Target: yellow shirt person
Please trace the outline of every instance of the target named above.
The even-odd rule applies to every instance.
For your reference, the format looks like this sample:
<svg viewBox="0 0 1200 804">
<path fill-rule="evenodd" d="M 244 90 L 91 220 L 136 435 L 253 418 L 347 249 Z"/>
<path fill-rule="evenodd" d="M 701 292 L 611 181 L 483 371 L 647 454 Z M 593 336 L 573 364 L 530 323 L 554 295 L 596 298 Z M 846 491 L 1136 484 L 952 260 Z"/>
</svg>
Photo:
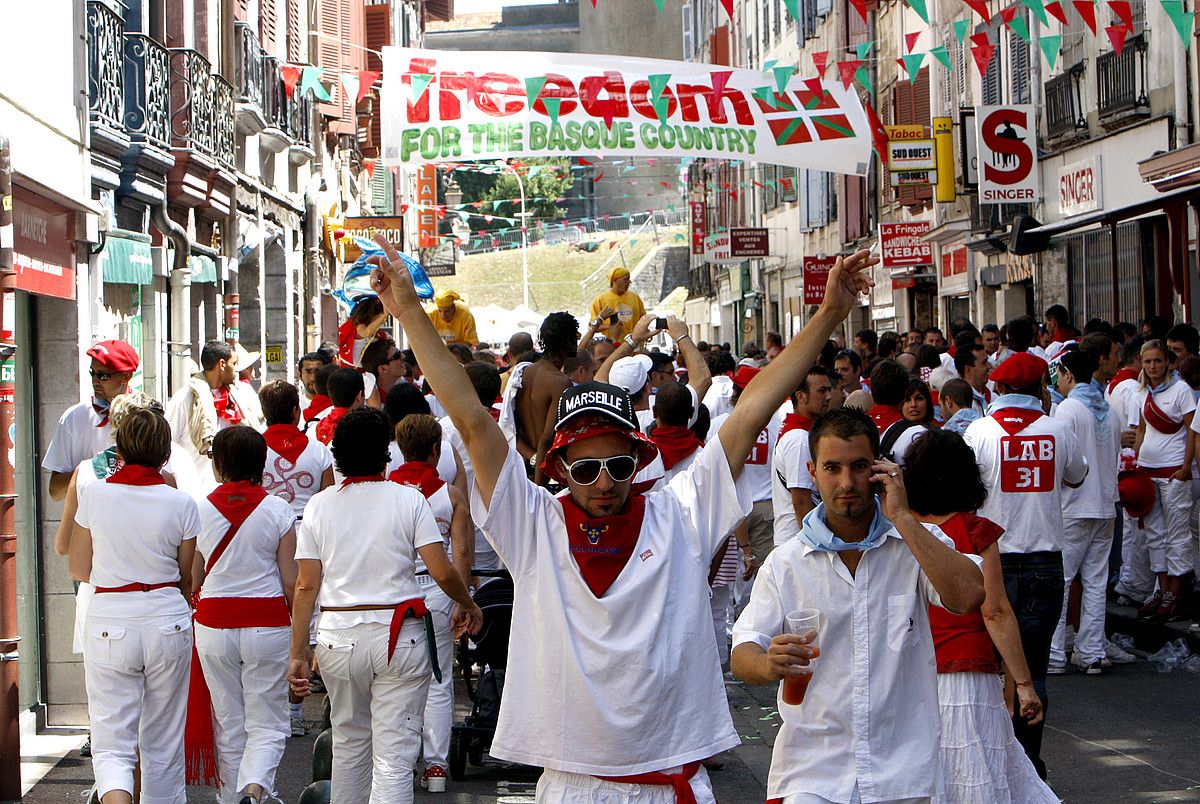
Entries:
<svg viewBox="0 0 1200 804">
<path fill-rule="evenodd" d="M 634 326 L 646 313 L 643 303 L 638 295 L 630 291 L 630 273 L 627 268 L 618 267 L 609 272 L 610 289 L 598 295 L 593 301 L 590 308 L 590 320 L 595 321 L 606 308 L 612 309 L 619 318 L 620 330 L 615 339 L 620 339 L 632 333 Z M 608 331 L 603 326 L 600 331 Z"/>
<path fill-rule="evenodd" d="M 427 311 L 428 316 L 438 333 L 446 344 L 463 344 L 474 348 L 479 343 L 474 316 L 456 291 L 447 289 L 435 295 L 435 307 Z"/>
</svg>

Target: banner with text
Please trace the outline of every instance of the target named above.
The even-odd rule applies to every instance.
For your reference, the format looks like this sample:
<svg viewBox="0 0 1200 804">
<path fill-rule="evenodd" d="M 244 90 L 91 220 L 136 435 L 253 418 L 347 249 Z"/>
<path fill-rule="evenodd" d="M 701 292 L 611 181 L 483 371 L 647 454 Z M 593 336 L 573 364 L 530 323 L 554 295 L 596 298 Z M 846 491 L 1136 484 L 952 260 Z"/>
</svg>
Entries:
<svg viewBox="0 0 1200 804">
<path fill-rule="evenodd" d="M 863 175 L 868 167 L 872 144 L 867 118 L 856 91 L 832 82 L 695 63 L 601 55 L 513 51 L 445 51 L 387 47 L 383 48 L 382 135 L 385 162 L 404 164 L 439 161 L 574 155 L 727 158 Z"/>
<path fill-rule="evenodd" d="M 886 269 L 933 265 L 932 244 L 922 239 L 929 233 L 930 225 L 928 221 L 879 223 L 881 246 L 881 266 Z"/>
</svg>

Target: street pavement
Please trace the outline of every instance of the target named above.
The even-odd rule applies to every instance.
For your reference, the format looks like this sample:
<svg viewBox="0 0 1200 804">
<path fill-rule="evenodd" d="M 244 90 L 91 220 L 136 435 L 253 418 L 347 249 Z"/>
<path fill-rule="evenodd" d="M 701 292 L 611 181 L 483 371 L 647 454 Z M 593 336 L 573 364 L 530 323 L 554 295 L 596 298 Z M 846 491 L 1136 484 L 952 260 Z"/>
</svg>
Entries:
<svg viewBox="0 0 1200 804">
<path fill-rule="evenodd" d="M 1200 802 L 1200 740 L 1195 739 L 1196 724 L 1200 722 L 1200 676 L 1182 670 L 1160 675 L 1143 660 L 1136 665 L 1115 668 L 1096 678 L 1076 673 L 1050 678 L 1051 700 L 1044 749 L 1052 787 L 1065 802 Z M 711 775 L 719 801 L 726 803 L 763 802 L 772 743 L 780 725 L 773 688 L 749 688 L 735 681 L 727 684 L 733 718 L 744 745 L 721 756 L 725 767 Z M 520 804 L 533 801 L 537 770 L 507 765 L 485 757 L 483 767 L 469 767 L 467 781 L 450 783 L 447 794 L 434 795 L 417 789 L 417 802 L 451 804 Z M 91 762 L 72 752 L 23 800 L 28 804 L 60 804 L 84 801 L 91 781 Z M 311 778 L 311 754 L 314 735 L 289 740 L 277 785 L 284 803 L 293 804 Z M 211 802 L 216 799 L 212 790 L 190 789 L 188 802 Z M 308 703 L 306 713 L 315 721 L 321 712 L 319 695 Z"/>
</svg>

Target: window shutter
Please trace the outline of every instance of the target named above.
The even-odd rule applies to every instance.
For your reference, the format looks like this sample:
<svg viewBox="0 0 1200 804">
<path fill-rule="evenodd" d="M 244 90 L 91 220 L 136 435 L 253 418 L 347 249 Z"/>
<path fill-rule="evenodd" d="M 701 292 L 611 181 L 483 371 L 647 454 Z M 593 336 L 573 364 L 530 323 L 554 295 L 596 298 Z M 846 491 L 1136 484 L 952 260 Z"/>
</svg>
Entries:
<svg viewBox="0 0 1200 804">
<path fill-rule="evenodd" d="M 828 171 L 825 175 L 826 178 L 825 187 L 827 203 L 827 223 L 838 219 L 838 206 L 837 175 Z"/>
<path fill-rule="evenodd" d="M 775 39 L 779 36 L 781 27 L 782 9 L 780 0 L 774 0 L 773 21 L 773 32 Z"/>
<path fill-rule="evenodd" d="M 862 237 L 865 229 L 863 221 L 865 214 L 865 179 L 858 176 L 841 176 L 845 211 L 845 215 L 841 216 L 842 242 L 847 243 L 855 241 Z"/>
<path fill-rule="evenodd" d="M 317 0 L 316 31 L 316 66 L 322 67 L 335 79 L 330 89 L 331 101 L 319 104 L 319 109 L 323 115 L 335 118 L 341 118 L 341 97 L 342 89 L 337 78 L 343 69 L 342 56 L 342 36 L 344 9 L 348 0 Z"/>
<path fill-rule="evenodd" d="M 766 164 L 761 172 L 762 179 L 761 182 L 764 186 L 764 209 L 767 211 L 774 210 L 779 204 L 777 186 L 777 167 L 773 164 Z"/>
<path fill-rule="evenodd" d="M 394 211 L 393 203 L 392 174 L 390 170 L 378 165 L 371 179 L 371 206 L 376 215 L 391 215 Z"/>
<path fill-rule="evenodd" d="M 1013 103 L 1029 103 L 1031 99 L 1030 80 L 1030 46 L 1018 35 L 1010 29 L 1009 36 L 1010 64 L 1010 98 Z"/>
<path fill-rule="evenodd" d="M 815 11 L 817 15 L 822 16 L 828 15 L 832 10 L 832 0 L 815 0 Z"/>
<path fill-rule="evenodd" d="M 364 68 L 365 20 L 364 0 L 343 0 L 344 14 L 342 28 L 343 33 L 342 44 L 342 72 L 356 72 Z M 348 122 L 351 133 L 357 134 L 357 120 L 355 108 L 355 98 L 347 97 L 339 85 L 341 93 L 342 119 Z M 339 74 L 337 84 L 341 83 Z"/>
<path fill-rule="evenodd" d="M 807 226 L 813 228 L 824 225 L 827 221 L 825 214 L 825 203 L 824 194 L 826 175 L 823 171 L 808 170 L 806 179 L 808 205 Z"/>
<path fill-rule="evenodd" d="M 301 63 L 303 59 L 301 44 L 301 29 L 300 0 L 286 0 L 286 60 L 293 64 Z"/>
<path fill-rule="evenodd" d="M 1002 103 L 1002 63 L 1001 56 L 1003 43 L 999 33 L 999 18 L 997 18 L 997 25 L 990 25 L 980 24 L 975 31 L 987 33 L 995 48 L 992 58 L 982 79 L 982 103 L 987 106 Z"/>
<path fill-rule="evenodd" d="M 802 228 L 809 228 L 808 220 L 809 216 L 810 201 L 808 193 L 808 177 L 809 171 L 806 169 L 798 169 L 796 173 L 796 182 L 798 205 L 798 218 Z"/>
<path fill-rule="evenodd" d="M 689 1 L 682 5 L 682 40 L 683 56 L 684 60 L 692 60 L 695 54 L 694 49 L 694 41 L 692 5 Z"/>
<path fill-rule="evenodd" d="M 390 4 L 366 6 L 365 10 L 365 40 L 368 51 L 365 55 L 365 69 L 382 73 L 382 60 L 378 54 L 384 46 L 392 45 L 392 21 Z M 369 125 L 370 134 L 369 149 L 376 155 L 381 145 L 381 110 L 377 90 L 372 90 L 373 112 Z"/>
<path fill-rule="evenodd" d="M 274 56 L 276 44 L 276 11 L 275 0 L 260 0 L 259 17 L 259 30 L 260 42 L 267 55 Z"/>
<path fill-rule="evenodd" d="M 234 17 L 236 21 L 246 22 L 249 18 L 249 0 L 234 0 L 233 5 Z M 182 12 L 180 16 L 182 17 Z"/>
</svg>

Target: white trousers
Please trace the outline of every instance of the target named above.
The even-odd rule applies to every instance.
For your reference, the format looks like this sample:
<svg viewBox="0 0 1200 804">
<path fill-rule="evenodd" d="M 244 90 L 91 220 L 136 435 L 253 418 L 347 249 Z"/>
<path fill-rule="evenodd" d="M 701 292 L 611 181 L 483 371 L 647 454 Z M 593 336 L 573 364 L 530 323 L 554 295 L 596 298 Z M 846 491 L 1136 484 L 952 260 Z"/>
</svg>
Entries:
<svg viewBox="0 0 1200 804">
<path fill-rule="evenodd" d="M 1139 605 L 1149 597 L 1155 586 L 1155 576 L 1150 567 L 1150 560 L 1145 531 L 1138 524 L 1138 520 L 1123 512 L 1122 559 L 1116 591 L 1137 601 Z"/>
<path fill-rule="evenodd" d="M 1193 568 L 1194 558 L 1190 532 L 1190 520 L 1193 501 L 1191 482 L 1155 478 L 1156 498 L 1154 508 L 1144 519 L 1144 528 L 1151 570 L 1156 573 L 1166 573 L 1171 576 L 1181 576 Z"/>
<path fill-rule="evenodd" d="M 664 785 L 647 785 L 627 784 L 605 781 L 589 775 L 552 770 L 547 768 L 539 779 L 536 790 L 536 804 L 674 804 L 676 800 L 673 787 Z M 716 800 L 706 771 L 702 765 L 690 780 L 690 785 L 698 804 L 715 804 Z M 668 769 L 668 773 L 679 772 L 680 768 Z"/>
<path fill-rule="evenodd" d="M 287 627 L 216 629 L 197 624 L 195 628 L 196 648 L 212 700 L 221 784 L 218 800 L 222 804 L 236 804 L 248 784 L 260 784 L 266 792 L 274 790 L 276 770 L 283 755 L 290 728 L 286 682 L 291 630 Z"/>
<path fill-rule="evenodd" d="M 1062 541 L 1063 568 L 1065 584 L 1062 612 L 1052 639 L 1051 661 L 1057 664 L 1066 664 L 1065 637 L 1067 606 L 1071 581 L 1077 573 L 1081 576 L 1082 590 L 1080 622 L 1075 644 L 1084 662 L 1091 663 L 1105 659 L 1105 637 L 1104 630 L 1108 565 L 1114 530 L 1114 519 L 1090 519 L 1064 518 L 1064 535 Z"/>
<path fill-rule="evenodd" d="M 184 729 L 191 663 L 192 633 L 190 615 L 147 616 L 139 619 L 108 618 L 89 612 L 85 620 L 84 649 L 84 670 L 88 696 L 94 776 L 99 797 L 117 789 L 132 794 L 134 787 L 134 769 L 140 753 L 141 769 L 141 803 L 146 804 L 186 804 L 184 752 Z"/>
<path fill-rule="evenodd" d="M 721 668 L 727 668 L 730 662 L 730 652 L 729 615 L 733 600 L 733 584 L 712 587 L 710 601 L 714 632 Z"/>
<path fill-rule="evenodd" d="M 422 590 L 425 595 L 425 603 L 432 616 L 435 634 L 438 659 L 443 681 L 439 682 L 431 676 L 424 711 L 422 734 L 423 757 L 426 765 L 438 765 L 444 768 L 448 767 L 448 753 L 454 714 L 453 673 L 454 646 L 450 621 L 454 606 L 453 601 L 433 582 L 428 584 L 421 582 Z M 418 576 L 418 581 L 424 581 L 423 576 Z"/>
<path fill-rule="evenodd" d="M 333 737 L 332 804 L 409 804 L 414 800 L 413 772 L 421 743 L 421 720 L 431 673 L 423 620 L 408 619 L 402 627 L 394 653 L 387 658 L 388 624 L 365 623 L 344 629 L 318 628 L 316 655 L 330 700 Z"/>
</svg>

